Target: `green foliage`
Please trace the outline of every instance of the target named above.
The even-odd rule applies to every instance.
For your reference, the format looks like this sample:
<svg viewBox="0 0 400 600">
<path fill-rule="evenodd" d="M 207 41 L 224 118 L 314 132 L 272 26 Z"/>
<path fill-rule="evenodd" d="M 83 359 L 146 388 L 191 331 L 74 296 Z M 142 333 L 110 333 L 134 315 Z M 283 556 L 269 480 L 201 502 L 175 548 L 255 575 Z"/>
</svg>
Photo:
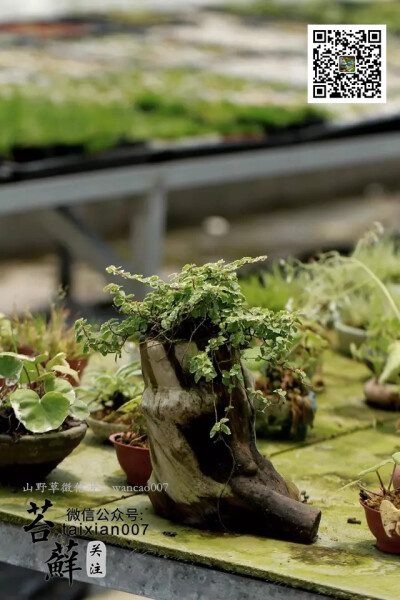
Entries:
<svg viewBox="0 0 400 600">
<path fill-rule="evenodd" d="M 133 141 L 142 140 L 169 140 L 197 136 L 242 134 L 263 135 L 265 130 L 272 131 L 291 125 L 303 123 L 311 119 L 324 118 L 325 113 L 318 108 L 303 106 L 284 107 L 275 105 L 263 105 L 258 107 L 235 104 L 225 99 L 239 86 L 238 81 L 211 75 L 197 71 L 160 72 L 155 81 L 139 71 L 124 73 L 108 73 L 99 78 L 78 79 L 57 76 L 48 81 L 48 72 L 44 76 L 44 85 L 29 84 L 22 86 L 10 86 L 0 94 L 0 152 L 9 156 L 13 146 L 45 146 L 50 144 L 83 145 L 87 152 L 103 150 L 114 146 L 121 140 Z M 204 92 L 207 88 L 212 90 L 210 100 L 204 100 Z"/>
<path fill-rule="evenodd" d="M 81 420 L 85 419 L 88 414 L 87 407 L 76 397 L 74 388 L 67 380 L 57 378 L 57 373 L 61 372 L 77 379 L 77 373 L 69 367 L 64 354 L 60 353 L 49 362 L 47 355 L 35 357 L 31 357 L 9 352 L 2 352 L 0 356 L 0 376 L 2 380 L 0 384 L 0 418 L 12 422 L 11 415 L 31 433 L 43 433 L 56 430 L 62 425 L 68 416 Z"/>
<path fill-rule="evenodd" d="M 228 4 L 227 10 L 241 16 L 245 16 L 278 20 L 320 24 L 334 23 L 339 24 L 376 24 L 387 23 L 388 29 L 396 32 L 400 31 L 400 17 L 397 0 L 379 0 L 364 2 L 360 2 L 344 0 L 338 0 L 334 3 L 323 0 L 307 0 L 297 1 L 291 0 L 283 2 L 276 0 L 256 0 L 252 2 Z"/>
<path fill-rule="evenodd" d="M 39 355 L 47 353 L 51 357 L 63 352 L 70 359 L 81 358 L 83 354 L 83 345 L 76 342 L 74 330 L 68 323 L 69 312 L 64 306 L 52 304 L 50 308 L 50 318 L 43 314 L 33 315 L 27 310 L 20 318 L 16 313 L 12 319 L 0 318 L 0 349 L 6 351 L 14 351 L 21 347 L 24 351 L 30 350 Z"/>
<path fill-rule="evenodd" d="M 400 321 L 396 319 L 382 319 L 374 322 L 369 329 L 367 333 L 367 340 L 358 349 L 354 347 L 351 348 L 352 353 L 355 358 L 364 362 L 377 379 L 380 384 L 388 383 L 393 384 L 400 385 Z"/>
<path fill-rule="evenodd" d="M 26 428 L 35 433 L 44 433 L 58 428 L 64 421 L 69 413 L 70 403 L 67 397 L 61 393 L 53 392 L 45 393 L 41 398 L 34 390 L 28 389 L 19 389 L 9 395 L 11 405 L 17 418 Z"/>
<path fill-rule="evenodd" d="M 131 411 L 135 412 L 138 407 L 138 403 L 144 390 L 144 384 L 141 373 L 140 363 L 134 362 L 122 366 L 115 372 L 100 370 L 93 370 L 85 375 L 85 385 L 76 388 L 76 392 L 79 398 L 89 406 L 91 413 L 105 408 L 109 408 L 114 411 L 119 410 L 123 412 Z"/>
<path fill-rule="evenodd" d="M 253 274 L 240 280 L 241 289 L 246 298 L 249 306 L 261 306 L 276 311 L 291 308 L 296 305 L 297 299 L 301 296 L 302 288 L 302 284 L 301 273 L 296 273 L 292 265 L 288 263 L 283 262 L 280 264 L 275 263 L 270 271 L 265 271 L 257 274 Z"/>
<path fill-rule="evenodd" d="M 345 489 L 354 485 L 357 484 L 362 488 L 364 488 L 361 482 L 361 478 L 372 473 L 376 474 L 378 478 L 382 492 L 385 494 L 389 492 L 393 481 L 394 472 L 396 468 L 400 465 L 400 452 L 396 452 L 390 457 L 371 467 L 365 469 L 358 474 L 358 479 L 351 482 L 342 487 L 341 489 Z M 380 475 L 380 470 L 388 464 L 393 465 L 392 473 L 390 479 L 388 487 L 386 488 Z"/>
<path fill-rule="evenodd" d="M 239 267 L 262 260 L 267 257 L 245 258 L 227 264 L 223 260 L 201 266 L 185 265 L 180 273 L 172 275 L 169 283 L 156 276 L 148 277 L 133 275 L 113 266 L 108 268 L 108 272 L 130 280 L 141 282 L 152 288 L 143 301 L 137 301 L 132 294 L 127 295 L 121 285 L 111 284 L 105 288 L 114 296 L 114 304 L 125 317 L 121 322 L 117 319 L 111 319 L 101 326 L 100 331 L 96 331 L 82 318 L 75 323 L 78 342 L 84 342 L 86 348 L 98 351 L 104 355 L 108 353 L 119 353 L 126 340 L 133 337 L 143 340 L 155 340 L 171 344 L 181 341 L 202 340 L 202 350 L 188 358 L 189 368 L 196 382 L 211 382 L 219 378 L 230 392 L 237 386 L 244 385 L 240 365 L 235 366 L 228 371 L 221 369 L 217 359 L 218 350 L 224 347 L 237 351 L 241 354 L 257 340 L 259 357 L 265 361 L 279 363 L 287 353 L 296 334 L 296 317 L 285 311 L 274 312 L 266 308 L 248 307 L 245 297 L 241 291 L 236 272 Z M 227 421 L 218 421 L 216 432 L 226 432 Z"/>
<path fill-rule="evenodd" d="M 373 326 L 375 322 L 381 319 L 383 314 L 388 319 L 394 318 L 400 321 L 399 300 L 380 277 L 385 272 L 383 268 L 378 268 L 378 258 L 383 253 L 379 246 L 383 243 L 384 255 L 388 246 L 386 240 L 382 238 L 383 230 L 379 224 L 375 224 L 358 242 L 351 256 L 344 256 L 334 251 L 323 254 L 314 262 L 302 265 L 305 274 L 304 279 L 303 297 L 300 301 L 307 315 L 312 318 L 318 318 L 321 322 L 326 323 L 335 318 L 342 320 L 342 311 L 347 324 L 355 326 L 362 325 L 367 329 Z M 390 269 L 391 278 L 394 270 Z M 360 321 L 366 319 L 364 323 Z"/>
</svg>

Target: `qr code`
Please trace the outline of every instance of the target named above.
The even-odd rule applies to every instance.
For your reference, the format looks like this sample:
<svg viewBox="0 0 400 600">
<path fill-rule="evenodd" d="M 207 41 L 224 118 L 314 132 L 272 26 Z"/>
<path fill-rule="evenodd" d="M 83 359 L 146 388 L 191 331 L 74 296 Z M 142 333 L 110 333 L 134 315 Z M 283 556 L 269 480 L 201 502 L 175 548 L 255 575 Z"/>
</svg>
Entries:
<svg viewBox="0 0 400 600">
<path fill-rule="evenodd" d="M 308 103 L 386 103 L 386 25 L 308 25 Z"/>
</svg>

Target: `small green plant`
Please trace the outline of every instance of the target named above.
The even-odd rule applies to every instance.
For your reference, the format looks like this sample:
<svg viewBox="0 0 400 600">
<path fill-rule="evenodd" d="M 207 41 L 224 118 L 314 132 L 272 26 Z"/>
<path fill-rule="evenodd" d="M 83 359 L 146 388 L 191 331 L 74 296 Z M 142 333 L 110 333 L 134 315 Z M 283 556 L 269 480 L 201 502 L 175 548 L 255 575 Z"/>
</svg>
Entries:
<svg viewBox="0 0 400 600">
<path fill-rule="evenodd" d="M 259 343 L 257 347 L 259 359 L 277 364 L 282 362 L 296 335 L 296 317 L 286 311 L 274 312 L 265 308 L 248 308 L 245 297 L 241 291 L 236 272 L 241 266 L 263 260 L 267 257 L 245 258 L 227 264 L 223 260 L 201 266 L 185 265 L 181 272 L 171 276 L 170 282 L 165 282 L 157 276 L 147 277 L 133 275 L 113 266 L 107 268 L 108 272 L 130 280 L 138 281 L 152 288 L 143 301 L 139 301 L 131 294 L 126 294 L 121 285 L 111 284 L 105 288 L 114 296 L 114 304 L 125 318 L 121 321 L 115 318 L 105 322 L 97 332 L 83 319 L 79 319 L 75 324 L 78 343 L 84 343 L 87 350 L 92 349 L 103 354 L 120 352 L 125 341 L 135 336 L 140 341 L 156 340 L 164 344 L 170 345 L 183 341 L 199 341 L 201 349 L 188 357 L 189 368 L 196 383 L 220 380 L 230 394 L 235 387 L 245 386 L 240 363 L 235 364 L 228 370 L 218 363 L 217 356 L 218 350 L 225 346 L 242 354 L 253 345 L 256 339 Z M 211 431 L 211 436 L 221 433 L 230 434 L 228 413 L 230 406 L 225 417 L 217 421 Z M 251 399 L 258 394 L 249 389 L 248 394 Z"/>
<path fill-rule="evenodd" d="M 85 385 L 76 388 L 77 397 L 86 403 L 94 418 L 107 422 L 118 422 L 131 425 L 141 436 L 145 426 L 145 419 L 139 407 L 144 388 L 144 384 L 139 361 L 118 367 L 116 372 L 100 370 L 93 370 L 85 375 Z"/>
<path fill-rule="evenodd" d="M 373 374 L 380 385 L 387 384 L 387 383 L 400 386 L 400 322 L 396 319 L 383 319 L 371 325 L 367 333 L 367 340 L 358 348 L 352 346 L 351 351 L 354 358 L 364 362 Z"/>
<path fill-rule="evenodd" d="M 302 292 L 302 281 L 291 264 L 284 262 L 279 263 L 274 263 L 270 271 L 265 271 L 242 278 L 240 281 L 241 290 L 245 296 L 249 306 L 260 306 L 276 311 L 287 309 L 292 309 L 295 305 Z"/>
<path fill-rule="evenodd" d="M 353 253 L 349 256 L 344 256 L 335 251 L 330 252 L 320 255 L 317 260 L 308 264 L 303 264 L 302 268 L 307 275 L 304 279 L 304 296 L 301 302 L 307 315 L 311 318 L 319 319 L 322 323 L 326 323 L 335 318 L 341 319 L 342 309 L 348 322 L 361 324 L 360 315 L 368 321 L 363 324 L 365 328 L 378 319 L 382 318 L 382 314 L 388 315 L 400 321 L 400 311 L 398 305 L 398 300 L 389 289 L 378 273 L 375 261 L 371 260 L 377 246 L 381 243 L 383 230 L 380 224 L 375 224 L 358 242 Z M 369 299 L 369 317 L 367 306 Z M 357 308 L 361 311 L 358 315 Z"/>
<path fill-rule="evenodd" d="M 400 452 L 396 452 L 389 458 L 373 466 L 366 469 L 359 473 L 358 479 L 349 483 L 341 488 L 344 489 L 356 485 L 360 488 L 360 499 L 372 508 L 378 508 L 383 500 L 387 499 L 391 501 L 395 507 L 400 508 L 400 489 L 393 489 L 393 483 L 396 469 L 400 464 Z M 367 489 L 362 479 L 369 474 L 376 474 L 379 483 L 380 493 Z M 387 465 L 392 465 L 392 469 L 388 484 L 386 487 L 380 472 L 380 470 Z"/>
<path fill-rule="evenodd" d="M 17 351 L 21 349 L 23 353 L 31 352 L 38 355 L 46 353 L 51 357 L 55 356 L 60 353 L 64 353 L 68 359 L 79 359 L 84 355 L 83 344 L 76 342 L 74 328 L 68 321 L 70 313 L 63 305 L 51 304 L 49 318 L 43 314 L 34 315 L 27 310 L 21 317 L 16 314 L 10 319 L 0 316 L 0 348 L 5 351 Z"/>
<path fill-rule="evenodd" d="M 59 376 L 70 376 L 77 380 L 78 376 L 76 372 L 70 368 L 66 360 L 65 354 L 61 353 L 50 359 L 47 354 L 32 357 L 12 352 L 1 352 L 0 358 L 0 430 L 4 433 L 11 433 L 15 434 L 28 432 L 37 434 L 57 430 L 63 425 L 68 416 L 80 420 L 84 420 L 88 414 L 87 406 L 77 398 L 73 386 L 65 379 Z"/>
</svg>

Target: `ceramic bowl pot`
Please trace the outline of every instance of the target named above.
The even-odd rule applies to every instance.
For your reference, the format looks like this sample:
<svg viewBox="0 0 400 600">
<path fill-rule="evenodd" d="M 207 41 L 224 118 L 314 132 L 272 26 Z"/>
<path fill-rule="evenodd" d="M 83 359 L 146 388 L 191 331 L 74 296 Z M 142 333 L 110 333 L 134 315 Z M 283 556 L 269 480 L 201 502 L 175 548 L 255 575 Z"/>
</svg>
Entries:
<svg viewBox="0 0 400 600">
<path fill-rule="evenodd" d="M 389 384 L 379 384 L 375 378 L 370 378 L 364 385 L 364 393 L 366 401 L 368 404 L 374 407 L 386 410 L 399 411 L 400 409 L 400 395 L 397 390 L 397 386 L 393 386 Z"/>
<path fill-rule="evenodd" d="M 90 428 L 97 439 L 101 442 L 109 442 L 109 439 L 112 434 L 117 433 L 129 431 L 129 426 L 119 423 L 108 422 L 93 418 L 92 416 L 88 416 L 86 420 Z"/>
<path fill-rule="evenodd" d="M 366 341 L 367 334 L 365 330 L 360 328 L 350 326 L 343 323 L 339 321 L 335 321 L 334 326 L 336 334 L 336 347 L 337 351 L 347 356 L 351 356 L 350 348 L 353 343 L 356 348 L 360 347 L 362 343 Z"/>
<path fill-rule="evenodd" d="M 365 512 L 367 523 L 371 532 L 376 537 L 376 545 L 379 550 L 387 553 L 400 554 L 400 537 L 389 537 L 385 531 L 381 519 L 380 511 L 367 506 L 364 502 L 360 500 L 360 503 L 363 507 Z"/>
<path fill-rule="evenodd" d="M 152 467 L 150 457 L 150 452 L 148 448 L 143 448 L 135 446 L 129 446 L 120 442 L 119 439 L 122 432 L 111 434 L 109 439 L 114 445 L 119 463 L 121 467 L 127 475 L 128 484 L 139 486 L 146 486 L 147 482 L 150 477 L 152 471 Z"/>
<path fill-rule="evenodd" d="M 41 481 L 76 448 L 85 436 L 87 428 L 86 423 L 81 423 L 59 432 L 53 432 L 42 434 L 24 435 L 16 439 L 6 434 L 0 434 L 0 482 L 5 483 L 28 483 Z"/>
</svg>

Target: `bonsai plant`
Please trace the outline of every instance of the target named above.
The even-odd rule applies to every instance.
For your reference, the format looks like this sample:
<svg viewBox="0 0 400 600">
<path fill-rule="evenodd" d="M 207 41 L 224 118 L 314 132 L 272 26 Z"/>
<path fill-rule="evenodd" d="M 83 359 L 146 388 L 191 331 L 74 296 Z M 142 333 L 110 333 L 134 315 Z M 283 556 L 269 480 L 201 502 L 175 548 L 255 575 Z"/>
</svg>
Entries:
<svg viewBox="0 0 400 600">
<path fill-rule="evenodd" d="M 376 473 L 380 489 L 376 491 L 367 490 L 359 480 L 348 485 L 357 483 L 360 489 L 360 502 L 365 511 L 367 522 L 372 534 L 376 537 L 378 549 L 382 551 L 396 554 L 400 554 L 400 483 L 399 478 L 400 452 L 397 452 L 388 459 L 374 466 L 363 471 L 359 474 L 359 478 L 371 473 Z M 388 486 L 385 486 L 379 471 L 387 464 L 392 464 L 393 466 Z"/>
<path fill-rule="evenodd" d="M 132 294 L 126 294 L 121 285 L 113 284 L 106 287 L 114 295 L 114 303 L 125 318 L 120 322 L 117 318 L 106 321 L 97 332 L 82 318 L 76 322 L 77 339 L 88 348 L 104 353 L 119 352 L 126 339 L 136 334 L 140 339 L 142 368 L 146 387 L 142 398 L 141 407 L 147 419 L 148 437 L 153 468 L 149 496 L 156 511 L 162 516 L 190 525 L 205 528 L 244 531 L 307 543 L 315 540 L 321 515 L 318 509 L 300 502 L 298 488 L 278 474 L 272 464 L 257 451 L 255 440 L 253 399 L 262 395 L 254 391 L 241 361 L 242 353 L 257 339 L 261 359 L 280 365 L 296 333 L 295 317 L 285 311 L 275 313 L 267 309 L 247 307 L 237 279 L 236 270 L 246 264 L 266 259 L 260 256 L 256 259 L 245 258 L 226 264 L 223 260 L 201 266 L 187 265 L 167 283 L 156 276 L 148 277 L 133 275 L 115 267 L 107 268 L 110 273 L 146 284 L 152 288 L 143 301 L 137 301 Z M 168 485 L 168 490 L 152 491 L 165 481 Z"/>
<path fill-rule="evenodd" d="M 0 375 L 3 379 L 0 383 L 0 480 L 4 482 L 33 481 L 40 481 L 53 469 L 80 443 L 86 432 L 87 425 L 83 422 L 88 413 L 86 405 L 77 399 L 73 386 L 65 379 L 58 376 L 67 374 L 76 379 L 78 374 L 69 367 L 64 354 L 61 353 L 49 360 L 47 355 L 32 357 L 10 352 L 1 352 L 0 357 Z"/>
<path fill-rule="evenodd" d="M 90 411 L 87 421 L 95 436 L 102 441 L 108 441 L 110 434 L 120 432 L 129 431 L 135 421 L 136 416 L 141 417 L 138 413 L 138 407 L 144 387 L 143 379 L 141 374 L 140 363 L 134 362 L 120 367 L 116 372 L 100 370 L 93 370 L 85 376 L 85 385 L 77 388 L 76 392 L 79 398 L 87 404 Z"/>
<path fill-rule="evenodd" d="M 69 366 L 80 375 L 87 364 L 88 358 L 83 351 L 83 345 L 77 342 L 75 338 L 74 328 L 68 322 L 70 313 L 64 306 L 51 304 L 49 318 L 43 314 L 33 315 L 28 310 L 21 316 L 15 315 L 10 319 L 2 318 L 3 325 L 0 334 L 0 348 L 5 351 L 17 351 L 26 355 L 42 355 L 47 353 L 50 358 L 60 353 L 65 354 Z M 68 376 L 71 384 L 76 385 L 75 379 Z"/>
</svg>

